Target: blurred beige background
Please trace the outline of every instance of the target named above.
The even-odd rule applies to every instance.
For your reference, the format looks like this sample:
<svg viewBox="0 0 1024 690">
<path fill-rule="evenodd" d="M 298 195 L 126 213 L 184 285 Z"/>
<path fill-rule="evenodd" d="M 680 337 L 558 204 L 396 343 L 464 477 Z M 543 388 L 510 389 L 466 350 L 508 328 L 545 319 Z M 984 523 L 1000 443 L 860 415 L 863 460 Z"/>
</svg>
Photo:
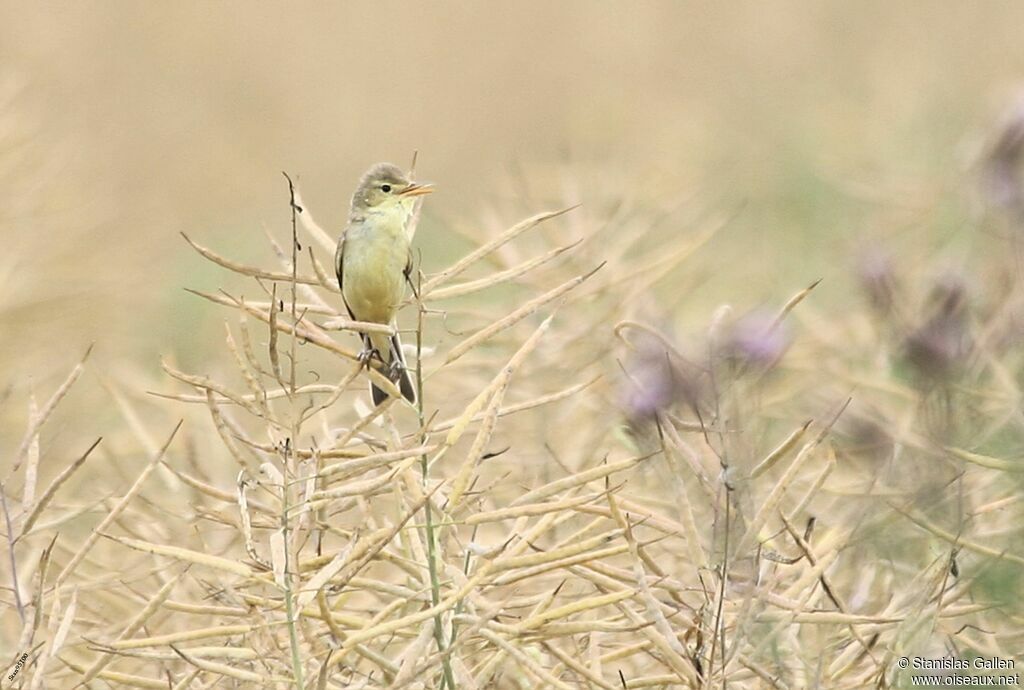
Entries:
<svg viewBox="0 0 1024 690">
<path fill-rule="evenodd" d="M 1024 23 L 1024 6 L 1010 2 L 728 3 L 442 3 L 308 4 L 79 2 L 41 5 L 7 2 L 0 23 L 0 177 L 2 181 L 0 294 L 2 384 L 64 371 L 90 341 L 97 341 L 97 363 L 126 361 L 155 372 L 159 353 L 196 358 L 203 328 L 217 329 L 223 315 L 183 293 L 182 287 L 216 288 L 227 278 L 192 253 L 178 235 L 182 231 L 230 256 L 269 262 L 264 229 L 282 235 L 288 219 L 282 169 L 297 176 L 313 214 L 333 232 L 341 228 L 350 190 L 364 167 L 383 158 L 405 164 L 418 148 L 420 176 L 439 183 L 421 233 L 427 263 L 449 224 L 474 222 L 504 205 L 534 211 L 516 177 L 531 183 L 538 198 L 560 198 L 544 189 L 553 165 L 581 175 L 583 203 L 600 204 L 609 187 L 629 194 L 685 198 L 697 188 L 707 205 L 744 203 L 743 211 L 712 253 L 728 270 L 705 299 L 738 299 L 746 290 L 790 295 L 795 282 L 818 277 L 837 261 L 798 268 L 824 252 L 842 251 L 872 218 L 835 180 L 849 178 L 886 186 L 907 179 L 942 179 L 960 166 L 965 136 L 990 121 L 1024 72 L 1019 29 Z M 779 283 L 780 269 L 796 262 L 798 272 Z M 496 219 L 511 223 L 518 215 L 497 213 Z"/>
</svg>

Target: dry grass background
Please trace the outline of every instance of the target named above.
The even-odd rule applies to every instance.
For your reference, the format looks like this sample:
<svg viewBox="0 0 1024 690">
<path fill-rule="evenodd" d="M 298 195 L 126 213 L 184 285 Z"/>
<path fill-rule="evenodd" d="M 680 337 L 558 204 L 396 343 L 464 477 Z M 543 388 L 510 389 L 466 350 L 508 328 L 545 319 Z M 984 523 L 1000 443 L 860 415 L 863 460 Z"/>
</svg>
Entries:
<svg viewBox="0 0 1024 690">
<path fill-rule="evenodd" d="M 1023 656 L 1022 439 L 1021 117 L 1014 104 L 1017 7 L 991 5 L 988 13 L 929 5 L 745 5 L 723 9 L 669 4 L 595 10 L 589 5 L 345 8 L 255 13 L 239 6 L 66 5 L 56 12 L 4 9 L 0 175 L 4 175 L 2 401 L 4 556 L 0 561 L 2 687 L 602 687 L 903 687 L 898 656 Z M 439 183 L 418 228 L 420 300 L 411 296 L 399 322 L 422 378 L 422 407 L 367 408 L 366 381 L 329 267 L 352 183 L 371 161 L 404 162 L 418 148 L 420 176 Z M 298 179 L 300 213 L 292 215 L 282 167 Z"/>
</svg>

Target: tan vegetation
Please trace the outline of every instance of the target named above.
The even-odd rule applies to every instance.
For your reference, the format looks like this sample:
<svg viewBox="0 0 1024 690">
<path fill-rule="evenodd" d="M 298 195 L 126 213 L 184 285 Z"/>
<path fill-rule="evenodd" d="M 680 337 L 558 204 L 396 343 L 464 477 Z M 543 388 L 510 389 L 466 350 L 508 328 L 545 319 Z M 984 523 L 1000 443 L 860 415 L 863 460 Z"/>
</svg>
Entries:
<svg viewBox="0 0 1024 690">
<path fill-rule="evenodd" d="M 359 365 L 356 341 L 343 332 L 377 327 L 344 320 L 336 287 L 322 268 L 335 243 L 296 196 L 294 240 L 277 247 L 278 267 L 247 266 L 188 240 L 204 258 L 253 280 L 258 301 L 226 292 L 196 294 L 231 311 L 219 376 L 163 368 L 183 389 L 158 395 L 186 404 L 187 432 L 136 430 L 150 454 L 118 496 L 67 496 L 60 487 L 103 446 L 98 440 L 40 491 L 40 431 L 83 371 L 84 359 L 44 405 L 35 406 L 5 487 L 10 552 L 8 625 L 21 630 L 16 649 L 32 650 L 24 687 L 99 682 L 142 687 L 237 685 L 325 687 L 719 687 L 860 687 L 894 682 L 893 659 L 947 640 L 987 656 L 1012 657 L 1020 609 L 1003 607 L 1019 582 L 1019 505 L 1013 483 L 1024 466 L 999 446 L 1017 432 L 1019 350 L 998 334 L 1005 310 L 1021 307 L 1017 289 L 970 312 L 972 340 L 966 355 L 927 339 L 968 335 L 929 332 L 930 323 L 964 310 L 960 284 L 943 284 L 920 352 L 885 340 L 907 295 L 895 292 L 876 312 L 833 319 L 814 310 L 812 285 L 764 318 L 717 313 L 703 346 L 684 353 L 671 336 L 628 314 L 642 291 L 675 271 L 724 224 L 718 217 L 686 229 L 669 245 L 636 246 L 622 226 L 650 223 L 640 215 L 599 223 L 582 208 L 539 213 L 498 233 L 468 237 L 474 249 L 438 273 L 422 275 L 403 318 L 423 395 L 417 411 L 394 398 L 376 410 L 366 408 L 364 376 L 387 379 Z M 514 283 L 516 306 L 503 314 L 487 307 L 494 292 Z M 235 485 L 219 482 L 209 468 L 234 463 Z M 75 530 L 82 509 L 103 519 Z M 136 417 L 130 395 L 122 399 L 128 423 Z M 455 336 L 447 348 L 434 348 L 444 330 Z M 982 420 L 968 432 L 966 414 Z"/>
<path fill-rule="evenodd" d="M 178 284 L 190 293 L 179 309 L 139 308 L 123 286 L 95 311 L 98 344 L 69 355 L 59 325 L 81 335 L 52 311 L 63 295 L 56 279 L 32 274 L 30 289 L 7 296 L 1 415 L 0 687 L 35 688 L 850 688 L 907 686 L 900 657 L 1024 658 L 1024 433 L 1023 113 L 1012 103 L 950 174 L 871 183 L 815 167 L 821 178 L 778 189 L 745 184 L 742 169 L 705 183 L 667 158 L 635 171 L 623 156 L 592 162 L 516 164 L 478 192 L 496 198 L 487 212 L 421 219 L 412 289 L 397 319 L 420 393 L 415 408 L 398 397 L 371 409 L 366 378 L 397 395 L 386 376 L 359 363 L 359 333 L 388 327 L 348 319 L 331 268 L 337 225 L 301 184 L 280 179 L 265 232 L 271 259 L 253 258 L 249 242 L 196 221 L 173 228 L 186 257 Z M 790 217 L 795 206 L 822 206 L 836 201 L 838 222 L 864 234 L 821 246 Z M 140 331 L 174 330 L 156 374 L 122 354 L 123 322 Z M 87 275 L 119 271 L 108 248 L 88 257 Z M 0 144 L 21 141 L 24 124 L 0 117 Z M 46 175 L 10 177 L 22 202 Z M 117 204 L 108 198 L 82 222 L 102 224 Z M 19 364 L 35 358 L 50 366 L 31 383 Z M 145 272 L 147 261 L 130 251 L 126 272 Z M 672 137 L 667 124 L 646 145 L 656 148 Z M 14 236 L 18 218 L 0 216 L 5 235 Z M 736 201 L 755 188 L 772 202 Z M 198 200 L 212 185 L 206 179 L 185 197 Z M 540 128 L 548 112 L 539 106 L 529 123 Z M 790 243 L 762 250 L 784 234 Z M 20 239 L 38 253 L 42 240 Z"/>
</svg>

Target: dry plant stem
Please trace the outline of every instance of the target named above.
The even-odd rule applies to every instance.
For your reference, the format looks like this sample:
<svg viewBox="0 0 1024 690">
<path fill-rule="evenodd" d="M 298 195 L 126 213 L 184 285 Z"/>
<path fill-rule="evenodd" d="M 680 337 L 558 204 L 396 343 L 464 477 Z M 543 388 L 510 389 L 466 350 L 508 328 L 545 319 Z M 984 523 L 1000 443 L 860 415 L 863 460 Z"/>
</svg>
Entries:
<svg viewBox="0 0 1024 690">
<path fill-rule="evenodd" d="M 40 458 L 40 435 L 36 433 L 33 438 L 28 451 L 28 456 L 25 468 L 25 475 L 22 494 L 22 506 L 29 506 L 34 502 L 36 486 L 38 479 L 38 469 Z M 29 414 L 30 426 L 34 424 L 39 411 L 34 391 L 31 391 L 29 402 Z"/>
<path fill-rule="evenodd" d="M 284 459 L 286 481 L 281 488 L 282 503 L 281 518 L 281 527 L 284 546 L 284 571 L 283 578 L 287 620 L 291 653 L 293 679 L 299 689 L 305 687 L 303 670 L 296 624 L 296 610 L 292 586 L 292 575 L 289 564 L 292 560 L 292 546 L 289 538 L 290 530 L 289 508 L 292 490 L 291 481 L 297 477 L 297 468 L 294 455 L 291 451 L 297 442 L 301 422 L 296 391 L 296 352 L 297 342 L 296 331 L 299 326 L 297 316 L 297 254 L 298 250 L 297 227 L 297 214 L 302 209 L 296 204 L 294 184 L 287 173 L 283 173 L 288 183 L 291 218 L 292 269 L 290 278 L 291 300 L 290 304 L 292 329 L 290 341 L 289 399 L 291 428 L 291 435 L 285 444 Z M 275 324 L 271 323 L 270 328 L 272 336 L 276 335 Z M 275 373 L 280 374 L 276 366 Z M 271 353 L 276 352 L 272 346 Z"/>
<path fill-rule="evenodd" d="M 25 621 L 25 612 L 23 603 L 21 597 L 17 571 L 17 561 L 15 553 L 15 540 L 12 523 L 6 500 L 6 488 L 0 483 L 0 504 L 3 510 L 8 541 L 9 558 L 11 567 L 11 571 L 12 587 L 19 616 L 23 625 Z"/>
<path fill-rule="evenodd" d="M 265 403 L 289 396 L 289 391 L 285 389 L 274 389 L 263 392 L 234 396 L 243 401 Z M 208 399 L 206 395 L 194 394 L 171 394 L 155 392 L 148 392 L 153 396 L 186 403 L 197 404 L 205 404 Z M 297 388 L 296 393 L 300 395 L 311 394 L 323 394 L 334 395 L 337 391 L 337 387 L 329 384 L 308 384 Z M 232 399 L 221 396 L 214 396 L 213 401 L 217 404 L 237 404 Z"/>
<path fill-rule="evenodd" d="M 20 534 L 15 541 L 27 535 L 37 520 L 62 484 L 81 466 L 101 441 L 102 437 L 96 440 L 80 457 L 58 475 L 51 483 L 33 506 L 26 505 L 25 510 L 29 515 L 24 519 Z"/>
<path fill-rule="evenodd" d="M 421 298 L 417 298 L 416 361 L 417 409 L 418 420 L 421 431 L 420 446 L 426 446 L 426 423 L 424 409 L 424 397 L 422 367 L 422 340 L 424 307 Z M 436 553 L 437 545 L 432 513 L 431 501 L 427 500 L 424 505 L 428 568 L 431 590 L 431 605 L 436 608 L 440 602 L 440 584 L 437 569 Z M 455 682 L 449 655 L 445 653 L 446 647 L 442 614 L 438 613 L 434 618 L 433 624 L 435 641 L 442 657 L 443 679 L 440 687 L 456 690 Z M 429 491 L 429 464 L 428 457 L 426 453 L 420 456 L 423 492 Z M 419 287 L 416 295 L 422 295 L 422 274 L 419 274 Z"/>
<path fill-rule="evenodd" d="M 505 271 L 473 281 L 466 282 L 435 290 L 430 295 L 432 299 L 438 300 L 467 295 L 506 282 L 529 272 L 579 245 L 584 240 L 580 239 L 568 245 L 556 248 L 542 255 L 524 262 Z"/>
<path fill-rule="evenodd" d="M 435 276 L 422 285 L 419 291 L 421 300 L 431 294 L 435 288 L 462 273 L 467 268 L 474 263 L 493 252 L 525 231 L 534 227 L 545 221 L 571 211 L 574 207 L 569 207 L 557 211 L 540 213 L 524 220 L 510 228 L 493 240 L 475 250 Z"/>
<path fill-rule="evenodd" d="M 788 533 L 797 544 L 811 565 L 816 565 L 816 560 L 808 543 L 803 536 L 798 533 L 781 512 L 779 517 Z M 847 606 L 835 593 L 835 589 L 830 585 L 827 575 L 823 572 L 820 577 L 821 584 L 826 594 L 841 613 L 847 613 Z M 864 653 L 873 656 L 870 646 L 853 625 L 849 623 L 848 628 L 851 635 L 860 645 L 864 649 Z"/>
<path fill-rule="evenodd" d="M 601 377 L 597 376 L 584 383 L 573 385 L 555 393 L 543 396 L 521 403 L 501 408 L 496 412 L 498 418 L 562 400 L 571 396 L 595 384 Z M 462 421 L 459 417 L 440 422 L 434 426 L 434 431 L 440 432 L 449 430 Z M 470 423 L 482 420 L 486 413 L 481 411 L 474 414 L 470 419 Z"/>
<path fill-rule="evenodd" d="M 34 416 L 25 435 L 14 456 L 14 460 L 9 476 L 13 476 L 19 469 L 24 458 L 42 426 L 59 403 L 67 394 L 71 387 L 80 376 L 84 369 L 84 365 L 92 350 L 91 344 L 79 362 L 40 412 Z"/>
<path fill-rule="evenodd" d="M 716 610 L 712 628 L 710 632 L 711 638 L 711 649 L 709 654 L 705 678 L 706 687 L 710 688 L 714 674 L 715 658 L 719 643 L 719 631 L 724 631 L 724 622 L 723 613 L 727 582 L 729 574 L 729 539 L 732 490 L 725 484 L 723 488 L 726 492 L 724 524 L 723 557 L 719 574 L 719 589 L 717 593 Z M 726 652 L 723 639 L 721 653 L 723 658 L 722 669 L 723 682 L 726 677 L 724 659 Z"/>
<path fill-rule="evenodd" d="M 234 340 L 229 323 L 225 320 L 226 343 L 236 363 L 237 368 L 242 375 L 250 391 L 254 401 L 264 414 L 269 414 L 267 391 L 258 377 L 259 372 L 254 376 L 249 366 Z M 205 402 L 212 405 L 214 401 L 208 390 Z M 243 396 L 244 400 L 250 396 Z"/>
<path fill-rule="evenodd" d="M 524 304 L 509 314 L 481 329 L 454 346 L 449 352 L 442 366 L 448 365 L 480 344 L 538 310 L 542 306 L 557 299 L 590 278 L 605 265 L 603 263 L 586 273 L 575 277 L 542 295 Z"/>
<path fill-rule="evenodd" d="M 161 462 L 167 450 L 181 426 L 183 422 L 179 421 L 164 444 L 147 465 L 125 495 L 117 503 L 100 523 L 92 532 L 72 558 L 58 575 L 52 588 L 57 589 L 84 559 L 99 537 L 119 516 L 141 490 L 143 484 L 150 474 Z"/>
<path fill-rule="evenodd" d="M 289 273 L 268 271 L 248 266 L 229 260 L 194 242 L 185 233 L 181 233 L 183 238 L 199 253 L 204 257 L 213 262 L 236 273 L 255 278 L 260 278 L 276 282 L 289 283 L 293 282 L 309 285 L 315 285 L 323 287 L 317 278 L 305 276 L 297 276 L 294 271 Z M 334 286 L 334 292 L 340 292 L 340 289 Z"/>
<path fill-rule="evenodd" d="M 513 375 L 526 358 L 536 346 L 550 325 L 554 313 L 545 320 L 517 351 L 494 379 L 477 397 L 471 405 L 472 408 L 482 403 L 490 395 L 481 426 L 475 437 L 472 445 L 452 484 L 448 504 L 449 514 L 457 509 L 461 500 L 469 486 L 477 465 L 483 456 L 497 422 L 497 414 Z"/>
<path fill-rule="evenodd" d="M 789 313 L 801 302 L 809 295 L 811 291 L 819 285 L 822 279 L 817 279 L 810 285 L 797 293 L 786 302 L 772 323 L 770 328 L 774 329 L 778 327 Z"/>
<path fill-rule="evenodd" d="M 341 347 L 314 324 L 308 322 L 301 327 L 292 324 L 275 321 L 274 329 L 288 335 L 298 334 L 303 340 L 313 344 L 331 353 L 353 362 L 359 362 L 359 356 L 357 352 Z M 271 324 L 270 314 L 264 310 L 256 309 L 243 300 L 226 294 L 216 295 L 186 288 L 186 291 L 214 303 L 240 310 L 257 318 L 265 323 Z M 375 385 L 391 395 L 400 397 L 400 393 L 392 382 L 375 367 L 365 368 Z"/>
<path fill-rule="evenodd" d="M 164 604 L 174 587 L 180 580 L 184 573 L 179 573 L 167 581 L 156 594 L 146 604 L 123 630 L 116 640 L 120 641 L 128 639 L 137 632 L 156 611 Z M 113 661 L 113 654 L 109 652 L 103 652 L 85 673 L 79 684 L 84 685 L 100 674 L 103 669 Z"/>
</svg>

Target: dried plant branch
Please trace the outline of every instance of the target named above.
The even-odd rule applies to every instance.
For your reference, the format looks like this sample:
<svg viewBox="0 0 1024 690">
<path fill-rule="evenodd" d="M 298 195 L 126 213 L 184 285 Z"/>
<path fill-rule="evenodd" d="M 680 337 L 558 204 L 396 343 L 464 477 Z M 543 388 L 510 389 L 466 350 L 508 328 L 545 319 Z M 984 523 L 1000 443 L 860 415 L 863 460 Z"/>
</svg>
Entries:
<svg viewBox="0 0 1024 690">
<path fill-rule="evenodd" d="M 66 395 L 84 370 L 85 363 L 92 351 L 92 345 L 90 345 L 79 362 L 73 369 L 40 411 L 30 421 L 29 427 L 15 453 L 9 478 L 18 471 L 29 449 L 36 438 L 40 429 L 46 422 L 57 406 Z"/>
</svg>

